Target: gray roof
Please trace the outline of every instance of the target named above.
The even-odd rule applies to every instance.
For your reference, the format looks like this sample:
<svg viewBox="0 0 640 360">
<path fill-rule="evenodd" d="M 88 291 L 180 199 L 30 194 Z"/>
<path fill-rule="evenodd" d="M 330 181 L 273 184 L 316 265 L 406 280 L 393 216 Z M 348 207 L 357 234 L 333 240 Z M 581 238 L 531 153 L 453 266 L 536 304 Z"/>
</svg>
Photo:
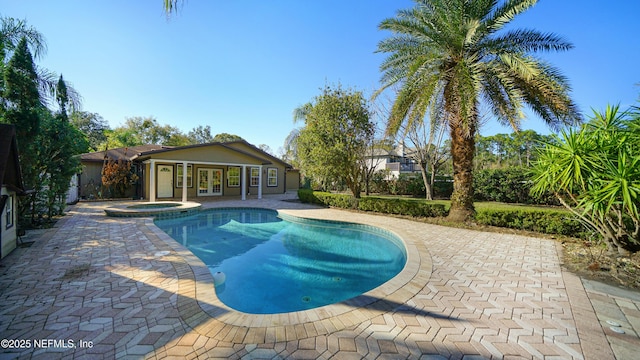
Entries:
<svg viewBox="0 0 640 360">
<path fill-rule="evenodd" d="M 143 160 L 147 157 L 153 154 L 193 148 L 203 147 L 215 145 L 224 147 L 232 150 L 260 160 L 265 164 L 276 162 L 282 163 L 286 168 L 293 168 L 291 165 L 251 144 L 244 140 L 238 140 L 229 142 L 218 142 L 180 146 L 148 145 L 135 146 L 122 148 L 111 149 L 106 152 L 103 151 L 81 154 L 81 161 L 92 162 L 101 162 L 105 160 L 105 153 L 110 158 L 117 160 L 119 159 L 132 160 L 138 159 Z M 253 151 L 257 153 L 258 155 L 242 150 L 239 145 L 245 145 Z"/>
<path fill-rule="evenodd" d="M 156 145 L 142 145 L 138 146 L 127 147 L 111 149 L 105 151 L 101 151 L 82 154 L 80 159 L 83 161 L 92 161 L 101 162 L 105 160 L 105 154 L 109 158 L 116 160 L 124 159 L 125 160 L 132 160 L 136 158 L 141 154 L 156 151 L 173 148 L 172 146 Z"/>
</svg>

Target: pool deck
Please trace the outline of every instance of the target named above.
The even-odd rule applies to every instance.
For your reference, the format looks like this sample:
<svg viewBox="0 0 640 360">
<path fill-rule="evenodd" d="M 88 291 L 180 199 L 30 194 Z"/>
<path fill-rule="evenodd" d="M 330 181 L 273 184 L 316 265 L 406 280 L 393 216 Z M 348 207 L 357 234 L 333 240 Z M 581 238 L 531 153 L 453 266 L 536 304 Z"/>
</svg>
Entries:
<svg viewBox="0 0 640 360">
<path fill-rule="evenodd" d="M 80 203 L 70 208 L 67 216 L 51 229 L 23 239 L 34 242 L 28 247 L 21 247 L 0 261 L 0 339 L 20 340 L 24 348 L 0 348 L 0 358 L 79 358 L 96 359 L 125 358 L 348 359 L 633 359 L 640 351 L 640 293 L 583 280 L 562 268 L 559 244 L 555 241 L 511 234 L 500 234 L 437 226 L 399 218 L 316 207 L 285 200 L 293 194 L 244 200 L 214 200 L 203 203 L 203 208 L 243 206 L 275 209 L 295 216 L 354 222 L 382 227 L 401 236 L 410 251 L 406 268 L 387 284 L 352 301 L 297 313 L 273 315 L 249 315 L 233 311 L 217 300 L 208 268 L 187 250 L 154 226 L 149 218 L 109 218 L 103 210 L 114 203 Z M 613 327 L 607 320 L 621 325 Z M 612 329 L 623 329 L 622 335 Z"/>
</svg>

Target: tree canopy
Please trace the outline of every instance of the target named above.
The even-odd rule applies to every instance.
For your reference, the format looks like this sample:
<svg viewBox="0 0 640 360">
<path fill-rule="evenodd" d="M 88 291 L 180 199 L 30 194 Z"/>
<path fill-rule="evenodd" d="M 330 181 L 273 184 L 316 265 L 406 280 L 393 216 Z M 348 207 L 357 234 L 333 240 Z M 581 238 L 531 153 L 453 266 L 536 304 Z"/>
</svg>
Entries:
<svg viewBox="0 0 640 360">
<path fill-rule="evenodd" d="M 297 150 L 302 170 L 306 176 L 313 178 L 323 187 L 335 182 L 344 182 L 351 191 L 355 197 L 360 197 L 363 169 L 362 169 L 366 146 L 374 134 L 374 126 L 370 119 L 370 113 L 367 102 L 361 92 L 343 89 L 339 86 L 335 87 L 326 86 L 321 94 L 314 98 L 312 102 L 304 106 L 304 127 L 300 130 L 297 140 Z"/>
<path fill-rule="evenodd" d="M 213 137 L 212 142 L 230 142 L 243 140 L 243 138 L 239 136 L 234 134 L 224 133 L 221 133 L 217 134 Z"/>
</svg>

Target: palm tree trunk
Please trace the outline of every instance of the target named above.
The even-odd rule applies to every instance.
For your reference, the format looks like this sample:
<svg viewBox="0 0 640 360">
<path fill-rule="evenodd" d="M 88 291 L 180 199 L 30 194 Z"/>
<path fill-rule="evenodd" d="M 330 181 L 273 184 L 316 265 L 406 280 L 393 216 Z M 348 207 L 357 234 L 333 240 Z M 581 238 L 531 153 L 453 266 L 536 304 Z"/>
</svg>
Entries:
<svg viewBox="0 0 640 360">
<path fill-rule="evenodd" d="M 453 165 L 453 192 L 451 198 L 451 206 L 448 217 L 448 221 L 461 222 L 472 220 L 475 214 L 473 202 L 473 160 L 475 149 L 475 126 L 469 125 L 472 128 L 467 131 L 459 125 L 452 125 L 450 129 L 451 141 L 451 153 Z"/>
</svg>

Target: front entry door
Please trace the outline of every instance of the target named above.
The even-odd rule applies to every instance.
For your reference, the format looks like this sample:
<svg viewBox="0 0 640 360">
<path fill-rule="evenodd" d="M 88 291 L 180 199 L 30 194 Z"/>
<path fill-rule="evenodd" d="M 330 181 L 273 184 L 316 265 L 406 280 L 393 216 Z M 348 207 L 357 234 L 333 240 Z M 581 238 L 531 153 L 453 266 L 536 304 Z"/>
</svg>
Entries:
<svg viewBox="0 0 640 360">
<path fill-rule="evenodd" d="M 158 179 L 157 190 L 157 198 L 173 198 L 173 166 L 169 165 L 158 165 L 157 168 Z"/>
<path fill-rule="evenodd" d="M 198 169 L 198 196 L 222 195 L 222 169 Z"/>
</svg>

